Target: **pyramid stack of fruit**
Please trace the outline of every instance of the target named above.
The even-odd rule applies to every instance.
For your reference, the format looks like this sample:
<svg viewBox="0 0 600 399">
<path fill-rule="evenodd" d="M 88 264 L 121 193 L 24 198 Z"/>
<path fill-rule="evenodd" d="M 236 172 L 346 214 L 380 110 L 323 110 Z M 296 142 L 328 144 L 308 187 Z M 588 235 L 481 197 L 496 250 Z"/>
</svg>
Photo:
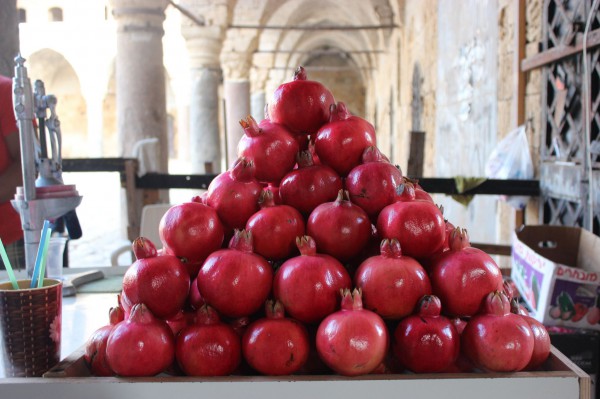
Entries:
<svg viewBox="0 0 600 399">
<path fill-rule="evenodd" d="M 354 115 L 321 84 L 307 79 L 304 69 L 299 67 L 292 81 L 281 85 L 274 94 L 265 119 L 258 123 L 251 116 L 240 122 L 245 134 L 238 145 L 239 159 L 211 182 L 206 194 L 168 209 L 158 228 L 164 249 L 157 251 L 154 244 L 141 236 L 132 245 L 137 260 L 126 271 L 118 307 L 111 309 L 110 324 L 96 331 L 88 340 L 85 357 L 94 375 L 143 376 L 170 373 L 198 376 L 263 374 L 268 375 L 336 373 L 351 376 L 371 373 L 520 371 L 539 368 L 549 355 L 550 343 L 546 329 L 519 306 L 491 256 L 471 246 L 466 230 L 454 227 L 419 184 L 403 175 L 377 147 L 373 125 Z"/>
</svg>

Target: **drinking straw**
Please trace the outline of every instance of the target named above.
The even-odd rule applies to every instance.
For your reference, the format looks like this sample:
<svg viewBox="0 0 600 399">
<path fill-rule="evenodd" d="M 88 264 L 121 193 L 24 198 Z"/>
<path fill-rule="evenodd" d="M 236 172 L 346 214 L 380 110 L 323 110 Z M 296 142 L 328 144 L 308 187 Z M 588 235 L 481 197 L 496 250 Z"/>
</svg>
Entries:
<svg viewBox="0 0 600 399">
<path fill-rule="evenodd" d="M 5 266 L 8 276 L 13 287 L 13 289 L 18 290 L 19 288 L 11 265 L 5 248 L 1 239 L 0 237 L 0 255 Z"/>
<path fill-rule="evenodd" d="M 51 227 L 48 232 L 47 238 L 44 244 L 40 269 L 37 288 L 42 288 L 45 274 L 45 270 L 47 261 L 47 255 L 50 242 L 51 231 Z"/>
<path fill-rule="evenodd" d="M 37 253 L 36 259 L 31 281 L 30 288 L 34 288 L 38 286 L 38 282 L 40 279 L 40 271 L 41 267 L 42 259 L 45 255 L 44 248 L 47 248 L 46 242 L 49 237 L 49 221 L 44 219 L 44 222 L 41 234 L 41 238 Z M 43 275 L 41 279 L 43 282 Z"/>
</svg>

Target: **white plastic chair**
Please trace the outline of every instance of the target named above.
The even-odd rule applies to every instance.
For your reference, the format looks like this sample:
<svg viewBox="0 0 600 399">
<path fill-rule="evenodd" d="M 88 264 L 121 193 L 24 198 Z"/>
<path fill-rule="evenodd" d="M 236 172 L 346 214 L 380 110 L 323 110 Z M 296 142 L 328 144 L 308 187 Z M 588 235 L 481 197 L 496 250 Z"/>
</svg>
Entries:
<svg viewBox="0 0 600 399">
<path fill-rule="evenodd" d="M 166 212 L 173 204 L 151 204 L 143 207 L 142 212 L 140 226 L 140 235 L 149 239 L 156 245 L 157 249 L 163 248 L 160 240 L 158 227 L 161 219 Z M 115 250 L 111 253 L 111 266 L 119 266 L 118 259 L 121 255 L 131 250 L 131 245 L 125 245 Z"/>
</svg>

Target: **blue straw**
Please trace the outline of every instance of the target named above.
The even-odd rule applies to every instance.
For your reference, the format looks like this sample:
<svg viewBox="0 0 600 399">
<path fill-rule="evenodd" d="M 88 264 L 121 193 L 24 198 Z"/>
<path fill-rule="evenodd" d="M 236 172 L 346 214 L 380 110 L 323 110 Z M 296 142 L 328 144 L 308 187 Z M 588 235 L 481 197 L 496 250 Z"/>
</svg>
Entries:
<svg viewBox="0 0 600 399">
<path fill-rule="evenodd" d="M 5 266 L 8 276 L 13 287 L 13 289 L 17 290 L 19 289 L 14 272 L 11 265 L 5 248 L 2 242 L 1 237 L 0 240 L 0 255 Z"/>
<path fill-rule="evenodd" d="M 44 244 L 42 255 L 40 270 L 38 281 L 37 288 L 42 288 L 45 275 L 45 272 L 47 260 L 47 256 L 48 248 L 50 243 L 51 229 L 50 229 L 48 233 L 47 238 Z"/>
<path fill-rule="evenodd" d="M 44 220 L 44 222 L 41 234 L 41 238 L 37 253 L 36 259 L 31 281 L 30 288 L 34 288 L 38 285 L 38 281 L 40 277 L 40 271 L 45 244 L 48 238 L 49 222 L 48 220 Z"/>
</svg>

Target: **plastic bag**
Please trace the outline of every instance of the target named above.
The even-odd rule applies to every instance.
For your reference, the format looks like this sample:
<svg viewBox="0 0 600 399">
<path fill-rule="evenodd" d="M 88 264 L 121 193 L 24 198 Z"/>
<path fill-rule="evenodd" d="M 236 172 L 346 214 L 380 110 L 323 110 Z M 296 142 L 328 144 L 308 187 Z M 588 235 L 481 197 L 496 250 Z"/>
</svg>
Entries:
<svg viewBox="0 0 600 399">
<path fill-rule="evenodd" d="M 533 179 L 533 165 L 526 133 L 525 125 L 522 125 L 509 133 L 505 138 L 500 141 L 492 152 L 486 164 L 485 171 L 487 178 L 498 179 Z M 529 196 L 500 196 L 500 198 L 508 203 L 516 209 L 523 209 L 529 200 Z"/>
</svg>

